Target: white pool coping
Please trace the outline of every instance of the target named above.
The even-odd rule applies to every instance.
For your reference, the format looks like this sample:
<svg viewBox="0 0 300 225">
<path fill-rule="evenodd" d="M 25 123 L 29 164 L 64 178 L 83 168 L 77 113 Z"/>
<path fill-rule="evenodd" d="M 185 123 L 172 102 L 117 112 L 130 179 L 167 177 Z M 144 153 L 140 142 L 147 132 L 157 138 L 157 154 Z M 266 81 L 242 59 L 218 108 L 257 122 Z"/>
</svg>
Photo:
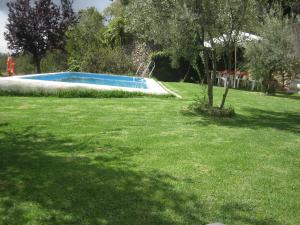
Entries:
<svg viewBox="0 0 300 225">
<path fill-rule="evenodd" d="M 0 90 L 22 89 L 26 91 L 26 89 L 32 90 L 33 89 L 53 90 L 64 89 L 70 89 L 77 88 L 107 91 L 116 91 L 114 90 L 133 92 L 141 92 L 146 94 L 161 95 L 167 95 L 172 94 L 165 88 L 153 79 L 145 78 L 148 89 L 136 88 L 121 87 L 104 85 L 88 84 L 80 83 L 71 83 L 55 81 L 47 81 L 37 80 L 23 79 L 24 77 L 28 78 L 38 76 L 45 76 L 61 74 L 70 73 L 68 72 L 61 72 L 57 73 L 52 73 L 38 74 L 17 76 L 7 77 L 0 78 Z M 116 76 L 118 75 L 104 74 L 102 75 Z M 77 73 L 80 74 L 90 74 L 88 73 Z M 124 77 L 129 77 L 128 75 Z M 136 77 L 139 78 L 141 77 Z"/>
</svg>

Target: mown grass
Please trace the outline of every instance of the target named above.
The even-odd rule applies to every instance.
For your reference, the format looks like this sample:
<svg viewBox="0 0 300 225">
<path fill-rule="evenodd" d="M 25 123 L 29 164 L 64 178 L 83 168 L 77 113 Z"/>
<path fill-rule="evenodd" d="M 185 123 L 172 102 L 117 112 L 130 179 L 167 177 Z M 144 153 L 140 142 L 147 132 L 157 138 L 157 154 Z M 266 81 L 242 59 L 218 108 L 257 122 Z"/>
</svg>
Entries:
<svg viewBox="0 0 300 225">
<path fill-rule="evenodd" d="M 300 179 L 300 101 L 297 95 L 289 96 L 283 95 L 271 97 L 263 96 L 259 93 L 233 90 L 229 93 L 228 105 L 234 106 L 237 114 L 236 118 L 220 119 L 182 115 L 181 109 L 189 104 L 199 91 L 198 86 L 190 84 L 168 83 L 168 87 L 182 95 L 184 99 L 137 98 L 111 99 L 73 98 L 66 99 L 62 98 L 0 97 L 0 224 L 177 224 L 205 224 L 218 221 L 230 225 L 291 225 L 298 224 L 300 220 Z M 222 89 L 216 88 L 216 102 L 220 101 Z"/>
<path fill-rule="evenodd" d="M 101 91 L 97 90 L 80 88 L 72 88 L 52 89 L 34 88 L 30 89 L 16 86 L 11 88 L 5 89 L 0 89 L 0 96 L 10 96 L 33 97 L 48 97 L 71 98 L 129 98 L 150 96 L 153 97 L 165 98 L 176 97 L 170 94 L 162 95 L 147 94 L 140 92 L 132 92 L 117 90 L 105 90 Z"/>
</svg>

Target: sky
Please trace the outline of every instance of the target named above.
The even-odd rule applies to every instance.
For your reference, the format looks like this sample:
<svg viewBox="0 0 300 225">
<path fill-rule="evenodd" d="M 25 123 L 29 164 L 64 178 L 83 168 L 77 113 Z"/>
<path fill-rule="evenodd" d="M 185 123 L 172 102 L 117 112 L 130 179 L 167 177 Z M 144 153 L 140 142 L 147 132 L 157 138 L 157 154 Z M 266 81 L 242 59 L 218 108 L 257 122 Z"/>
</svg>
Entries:
<svg viewBox="0 0 300 225">
<path fill-rule="evenodd" d="M 6 3 L 10 0 L 0 0 L 0 52 L 4 53 L 7 52 L 7 45 L 3 35 L 5 31 L 5 25 L 7 21 L 7 8 Z M 74 9 L 77 11 L 84 8 L 94 6 L 100 11 L 104 10 L 111 2 L 110 0 L 74 0 Z"/>
</svg>

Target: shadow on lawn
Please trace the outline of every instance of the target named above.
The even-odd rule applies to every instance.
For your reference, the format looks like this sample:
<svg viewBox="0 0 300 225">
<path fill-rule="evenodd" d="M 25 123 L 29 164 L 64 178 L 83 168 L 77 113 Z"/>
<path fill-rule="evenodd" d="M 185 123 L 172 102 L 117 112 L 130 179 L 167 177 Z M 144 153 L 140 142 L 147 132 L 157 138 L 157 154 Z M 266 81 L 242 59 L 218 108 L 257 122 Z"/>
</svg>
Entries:
<svg viewBox="0 0 300 225">
<path fill-rule="evenodd" d="M 205 224 L 202 218 L 204 210 L 201 204 L 197 202 L 195 196 L 188 196 L 176 191 L 171 183 L 175 180 L 171 176 L 154 171 L 150 172 L 138 171 L 130 158 L 135 154 L 139 153 L 140 149 L 132 149 L 124 147 L 117 148 L 110 146 L 89 146 L 82 144 L 77 145 L 71 140 L 61 140 L 49 135 L 40 135 L 31 129 L 17 132 L 0 132 L 0 224 L 23 224 L 34 221 L 38 224 L 149 224 L 186 224 L 190 223 Z M 28 214 L 28 209 L 33 210 L 35 220 L 28 219 L 33 216 Z"/>
<path fill-rule="evenodd" d="M 249 112 L 251 114 L 246 116 L 238 114 L 235 118 L 216 118 L 202 117 L 202 120 L 197 122 L 205 126 L 211 124 L 232 127 L 242 127 L 254 129 L 265 128 L 271 128 L 279 130 L 292 132 L 295 133 L 300 133 L 300 113 L 288 112 L 282 112 L 268 111 L 260 109 L 254 108 L 244 108 L 244 111 Z"/>
<path fill-rule="evenodd" d="M 267 219 L 261 220 L 257 218 L 254 217 L 256 216 L 251 216 L 249 215 L 254 214 L 254 209 L 248 205 L 247 204 L 233 203 L 227 203 L 229 204 L 225 204 L 222 208 L 222 210 L 224 217 L 225 215 L 224 220 L 228 219 L 234 222 L 231 224 L 239 224 L 260 225 L 284 225 L 281 223 L 273 219 Z"/>
<path fill-rule="evenodd" d="M 22 131 L 0 132 L 0 224 L 24 224 L 28 223 L 43 224 L 79 224 L 93 225 L 100 224 L 198 224 L 207 224 L 209 219 L 209 212 L 196 196 L 175 190 L 174 184 L 178 181 L 172 176 L 155 171 L 150 172 L 140 171 L 131 158 L 136 154 L 140 153 L 141 149 L 137 148 L 117 147 L 107 145 L 103 146 L 96 145 L 75 144 L 73 140 L 63 140 L 50 135 L 43 135 L 36 132 L 31 128 Z M 224 221 L 232 221 L 236 224 L 262 225 L 273 224 L 281 224 L 273 220 L 267 220 L 251 219 L 252 212 L 244 204 L 242 209 L 238 204 L 230 203 L 219 210 L 224 217 Z M 243 216 L 239 215 L 244 209 Z"/>
<path fill-rule="evenodd" d="M 300 100 L 300 95 L 298 94 L 290 93 L 292 94 L 287 93 L 283 93 L 281 94 L 277 94 L 273 97 L 284 98 L 294 100 Z"/>
<path fill-rule="evenodd" d="M 2 127 L 6 127 L 10 124 L 6 123 L 0 123 L 0 128 Z"/>
</svg>

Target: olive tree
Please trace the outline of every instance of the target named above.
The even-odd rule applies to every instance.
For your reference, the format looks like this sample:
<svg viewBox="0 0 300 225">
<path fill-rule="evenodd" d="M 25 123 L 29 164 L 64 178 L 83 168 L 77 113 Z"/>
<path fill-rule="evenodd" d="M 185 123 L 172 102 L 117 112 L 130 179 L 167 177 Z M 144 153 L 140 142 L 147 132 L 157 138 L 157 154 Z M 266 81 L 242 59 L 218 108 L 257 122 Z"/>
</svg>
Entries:
<svg viewBox="0 0 300 225">
<path fill-rule="evenodd" d="M 292 25 L 290 19 L 281 17 L 282 13 L 276 13 L 272 12 L 266 16 L 264 21 L 258 29 L 258 34 L 262 37 L 261 41 L 249 43 L 246 47 L 246 56 L 251 73 L 256 80 L 263 80 L 264 93 L 271 94 L 275 92 L 275 83 L 274 76 L 279 74 L 282 78 L 284 83 L 285 76 L 292 76 L 296 72 L 294 69 L 297 61 L 294 52 Z"/>
<path fill-rule="evenodd" d="M 255 4 L 250 0 L 217 0 L 213 1 L 209 0 L 153 0 L 145 1 L 141 0 L 131 1 L 127 9 L 127 17 L 130 22 L 130 28 L 136 33 L 139 38 L 156 42 L 172 53 L 175 63 L 178 58 L 183 57 L 190 62 L 199 75 L 203 71 L 206 78 L 207 84 L 208 107 L 213 107 L 214 103 L 213 84 L 213 79 L 216 74 L 216 63 L 218 55 L 218 48 L 215 42 L 215 38 L 225 34 L 230 38 L 233 33 L 243 29 L 249 14 L 249 9 Z M 211 59 L 213 63 L 213 75 L 210 74 L 210 66 L 209 66 Z M 230 45 L 237 40 L 231 38 L 226 45 Z M 227 94 L 225 94 L 221 106 L 223 108 Z M 211 47 L 206 46 L 209 41 Z"/>
</svg>

